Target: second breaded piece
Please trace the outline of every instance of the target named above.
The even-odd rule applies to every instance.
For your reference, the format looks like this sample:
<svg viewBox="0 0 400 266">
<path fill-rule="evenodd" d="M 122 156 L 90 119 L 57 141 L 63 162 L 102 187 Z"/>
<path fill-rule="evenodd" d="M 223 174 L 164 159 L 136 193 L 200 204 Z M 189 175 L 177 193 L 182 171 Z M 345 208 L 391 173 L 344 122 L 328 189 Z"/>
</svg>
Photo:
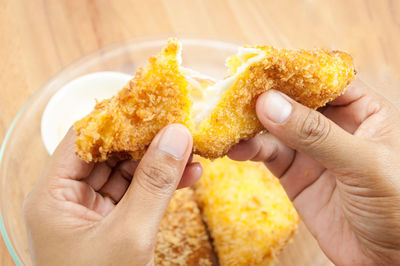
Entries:
<svg viewBox="0 0 400 266">
<path fill-rule="evenodd" d="M 307 106 L 315 109 L 323 106 L 343 93 L 348 84 L 355 79 L 355 72 L 351 56 L 346 53 L 337 51 L 315 50 L 310 51 L 304 50 L 294 50 L 278 49 L 268 46 L 257 46 L 250 48 L 246 48 L 249 52 L 241 57 L 235 56 L 228 58 L 227 63 L 230 68 L 231 75 L 235 75 L 242 64 L 252 58 L 259 55 L 261 49 L 265 54 L 262 59 L 252 64 L 243 71 L 232 84 L 209 114 L 205 116 L 194 134 L 195 152 L 206 158 L 216 158 L 225 155 L 232 146 L 243 140 L 249 139 L 264 129 L 257 117 L 255 111 L 255 102 L 258 95 L 270 89 L 279 90 L 295 100 Z"/>
<path fill-rule="evenodd" d="M 73 125 L 77 133 L 76 148 L 77 153 L 84 161 L 104 161 L 112 155 L 128 156 L 135 160 L 140 159 L 153 138 L 161 128 L 171 123 L 181 123 L 188 127 L 194 138 L 194 152 L 206 158 L 216 158 L 225 155 L 232 146 L 255 135 L 263 129 L 255 114 L 255 102 L 259 94 L 270 89 L 280 90 L 301 103 L 312 108 L 323 106 L 328 102 L 343 93 L 346 87 L 356 76 L 351 56 L 343 52 L 319 50 L 295 50 L 277 49 L 267 46 L 244 47 L 240 49 L 238 54 L 228 58 L 227 63 L 230 70 L 230 76 L 216 83 L 193 71 L 181 67 L 180 43 L 175 39 L 171 39 L 159 55 L 150 58 L 148 65 L 140 69 L 129 83 L 113 98 L 98 103 L 92 113 Z"/>
<path fill-rule="evenodd" d="M 203 177 L 195 184 L 195 193 L 211 236 L 213 240 L 213 245 L 218 257 L 220 266 L 229 265 L 270 265 L 284 246 L 290 240 L 296 229 L 299 218 L 291 202 L 280 184 L 278 179 L 273 176 L 262 163 L 248 162 L 236 162 L 225 157 L 212 161 L 201 159 L 204 169 Z"/>
<path fill-rule="evenodd" d="M 193 190 L 189 188 L 176 190 L 171 200 L 162 220 L 157 237 L 157 241 L 155 251 L 155 265 L 160 265 L 205 266 L 212 265 L 213 259 L 212 250 L 205 227 L 203 223 L 201 215 L 193 194 Z"/>
</svg>

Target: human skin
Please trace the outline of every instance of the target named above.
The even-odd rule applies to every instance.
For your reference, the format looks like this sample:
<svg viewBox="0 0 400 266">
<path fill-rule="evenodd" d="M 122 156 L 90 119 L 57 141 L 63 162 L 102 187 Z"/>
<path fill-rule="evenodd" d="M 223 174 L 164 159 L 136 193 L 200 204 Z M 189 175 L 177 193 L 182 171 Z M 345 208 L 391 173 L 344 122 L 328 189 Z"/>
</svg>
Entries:
<svg viewBox="0 0 400 266">
<path fill-rule="evenodd" d="M 275 91 L 266 92 L 259 97 L 256 106 L 257 116 L 268 132 L 257 136 L 234 147 L 227 155 L 232 159 L 262 161 L 277 176 L 304 222 L 318 242 L 325 254 L 337 265 L 400 265 L 400 112 L 388 101 L 358 81 L 349 87 L 347 92 L 318 112 L 310 109 L 294 101 L 282 93 Z"/>
<path fill-rule="evenodd" d="M 84 162 L 75 155 L 74 148 L 75 133 L 71 129 L 51 158 L 39 181 L 24 202 L 24 214 L 32 258 L 35 265 L 153 265 L 156 236 L 161 219 L 176 188 L 192 185 L 203 174 L 200 164 L 190 162 L 193 141 L 189 130 L 178 124 L 173 124 L 163 128 L 155 138 L 139 164 L 131 161 L 118 161 L 114 159 L 98 164 Z"/>
<path fill-rule="evenodd" d="M 347 92 L 319 112 L 304 107 L 279 92 L 271 91 L 261 95 L 257 102 L 257 115 L 269 133 L 260 135 L 235 147 L 229 154 L 232 159 L 263 161 L 274 174 L 279 178 L 302 218 L 328 257 L 337 265 L 398 265 L 400 261 L 400 159 L 398 155 L 400 148 L 400 115 L 398 110 L 382 97 L 376 94 L 362 84 L 349 87 Z M 33 262 L 38 265 L 133 265 L 152 265 L 155 239 L 161 218 L 175 189 L 193 184 L 201 175 L 201 167 L 197 164 L 188 163 L 192 147 L 192 139 L 187 129 L 179 125 L 172 125 L 175 130 L 164 136 L 169 126 L 158 134 L 138 166 L 135 162 L 110 160 L 106 163 L 88 164 L 80 160 L 73 151 L 74 133 L 70 131 L 50 160 L 39 182 L 24 202 L 24 212 Z"/>
</svg>

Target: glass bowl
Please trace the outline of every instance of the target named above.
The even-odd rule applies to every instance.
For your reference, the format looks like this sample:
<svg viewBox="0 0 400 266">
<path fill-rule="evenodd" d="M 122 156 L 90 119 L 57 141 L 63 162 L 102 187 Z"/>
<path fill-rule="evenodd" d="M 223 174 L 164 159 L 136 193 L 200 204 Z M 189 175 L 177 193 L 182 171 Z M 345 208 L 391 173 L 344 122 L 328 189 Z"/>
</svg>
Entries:
<svg viewBox="0 0 400 266">
<path fill-rule="evenodd" d="M 145 65 L 148 57 L 158 53 L 166 43 L 167 37 L 144 38 L 135 39 L 106 47 L 84 57 L 68 66 L 53 77 L 32 96 L 21 109 L 7 132 L 0 150 L 0 229 L 7 247 L 13 259 L 17 265 L 32 265 L 22 213 L 22 205 L 24 199 L 38 179 L 45 164 L 49 157 L 48 153 L 42 141 L 41 128 L 41 120 L 43 112 L 49 100 L 59 89 L 72 80 L 80 76 L 99 71 L 113 71 L 125 73 L 132 75 L 139 67 Z M 224 63 L 226 58 L 236 52 L 237 44 L 214 39 L 198 39 L 181 37 L 183 48 L 183 65 L 215 78 L 219 79 L 225 76 L 227 72 Z M 304 254 L 303 249 L 297 247 L 295 243 L 295 253 L 301 256 L 306 256 L 313 261 L 318 252 Z M 300 233 L 300 241 L 296 239 L 292 242 L 304 242 L 304 236 Z M 305 250 L 309 249 L 311 245 L 307 244 Z M 271 45 L 280 46 L 279 42 Z M 301 230 L 307 232 L 302 225 Z M 287 266 L 291 263 L 282 262 Z M 291 252 L 285 250 L 284 253 Z"/>
</svg>

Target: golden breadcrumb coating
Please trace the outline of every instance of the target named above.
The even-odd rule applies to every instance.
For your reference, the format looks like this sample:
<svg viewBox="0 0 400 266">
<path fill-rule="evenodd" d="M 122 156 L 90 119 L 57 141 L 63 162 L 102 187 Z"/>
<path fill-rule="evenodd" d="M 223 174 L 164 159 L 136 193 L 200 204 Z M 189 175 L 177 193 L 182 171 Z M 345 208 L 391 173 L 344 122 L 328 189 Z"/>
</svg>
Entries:
<svg viewBox="0 0 400 266">
<path fill-rule="evenodd" d="M 199 93 L 199 89 L 189 82 L 180 66 L 180 47 L 177 39 L 170 39 L 167 45 L 160 54 L 149 59 L 149 65 L 140 69 L 129 83 L 113 98 L 98 103 L 92 113 L 73 125 L 77 133 L 76 148 L 77 153 L 84 161 L 105 161 L 109 156 L 129 154 L 132 159 L 137 160 L 141 158 L 151 141 L 160 129 L 170 123 L 181 123 L 187 126 L 194 136 L 194 152 L 206 158 L 216 158 L 225 155 L 232 146 L 255 135 L 263 129 L 255 114 L 255 102 L 258 95 L 270 89 L 280 90 L 301 103 L 312 108 L 321 107 L 344 92 L 345 88 L 356 76 L 351 56 L 344 52 L 315 49 L 311 51 L 278 49 L 267 46 L 255 46 L 250 48 L 261 50 L 265 55 L 262 59 L 250 64 L 222 94 L 214 108 L 199 122 L 194 123 L 193 96 Z M 243 63 L 235 54 L 227 60 L 231 76 L 234 75 Z M 203 86 L 213 86 L 208 82 L 203 82 Z"/>
<path fill-rule="evenodd" d="M 155 265 L 182 265 L 205 266 L 212 265 L 212 250 L 205 227 L 203 223 L 199 209 L 195 201 L 192 188 L 185 188 L 176 191 L 170 202 L 166 212 L 162 220 L 157 237 L 155 253 Z"/>
<path fill-rule="evenodd" d="M 140 159 L 153 138 L 163 127 L 171 123 L 181 123 L 190 126 L 189 116 L 191 103 L 189 99 L 189 84 L 179 70 L 179 64 L 177 57 L 179 46 L 177 40 L 171 40 L 159 55 L 149 59 L 149 65 L 140 69 L 122 90 L 115 96 L 110 99 L 97 103 L 93 111 L 88 115 L 74 124 L 74 128 L 77 134 L 76 145 L 76 151 L 80 158 L 86 161 L 104 161 L 110 156 L 128 153 L 134 161 Z"/>
<path fill-rule="evenodd" d="M 204 175 L 195 185 L 195 195 L 199 203 L 205 221 L 213 241 L 213 246 L 221 266 L 228 265 L 270 265 L 281 250 L 290 239 L 296 230 L 299 219 L 298 215 L 280 184 L 278 179 L 273 176 L 262 163 L 250 162 L 235 162 L 225 157 L 212 161 L 199 159 L 204 166 Z"/>
<path fill-rule="evenodd" d="M 255 110 L 255 103 L 258 95 L 270 89 L 279 90 L 295 100 L 313 109 L 323 106 L 343 93 L 348 84 L 355 79 L 355 72 L 351 56 L 344 52 L 319 50 L 308 51 L 304 50 L 294 50 L 278 49 L 268 46 L 257 46 L 253 48 L 261 49 L 266 52 L 266 57 L 262 60 L 253 64 L 242 73 L 232 86 L 223 96 L 218 104 L 197 129 L 194 134 L 195 153 L 207 158 L 216 158 L 225 155 L 233 145 L 237 144 L 241 140 L 247 140 L 263 130 L 264 128 L 257 118 Z M 236 56 L 231 56 L 227 61 L 231 75 L 235 74 L 237 68 L 240 64 Z"/>
</svg>

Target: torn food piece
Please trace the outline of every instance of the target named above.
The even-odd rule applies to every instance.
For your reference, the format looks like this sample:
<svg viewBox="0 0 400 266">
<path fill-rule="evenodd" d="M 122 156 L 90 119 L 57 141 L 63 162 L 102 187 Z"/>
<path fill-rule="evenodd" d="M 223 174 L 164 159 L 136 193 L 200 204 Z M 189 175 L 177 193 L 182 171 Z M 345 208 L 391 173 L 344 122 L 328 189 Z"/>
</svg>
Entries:
<svg viewBox="0 0 400 266">
<path fill-rule="evenodd" d="M 318 108 L 342 94 L 347 86 L 356 76 L 351 56 L 345 52 L 316 49 L 311 51 L 278 49 L 268 46 L 241 47 L 237 54 L 227 59 L 230 76 L 217 82 L 210 78 L 181 66 L 181 45 L 177 39 L 170 39 L 161 53 L 149 59 L 149 64 L 138 71 L 133 78 L 116 96 L 98 103 L 90 114 L 75 123 L 73 128 L 77 131 L 76 149 L 78 156 L 88 162 L 97 162 L 104 161 L 111 156 L 127 154 L 134 160 L 139 160 L 158 131 L 170 123 L 181 123 L 190 129 L 194 139 L 194 152 L 206 158 L 216 158 L 225 155 L 234 144 L 250 138 L 264 129 L 257 118 L 255 111 L 255 102 L 258 95 L 270 89 L 275 89 L 281 91 L 297 101 L 311 108 Z"/>
</svg>

